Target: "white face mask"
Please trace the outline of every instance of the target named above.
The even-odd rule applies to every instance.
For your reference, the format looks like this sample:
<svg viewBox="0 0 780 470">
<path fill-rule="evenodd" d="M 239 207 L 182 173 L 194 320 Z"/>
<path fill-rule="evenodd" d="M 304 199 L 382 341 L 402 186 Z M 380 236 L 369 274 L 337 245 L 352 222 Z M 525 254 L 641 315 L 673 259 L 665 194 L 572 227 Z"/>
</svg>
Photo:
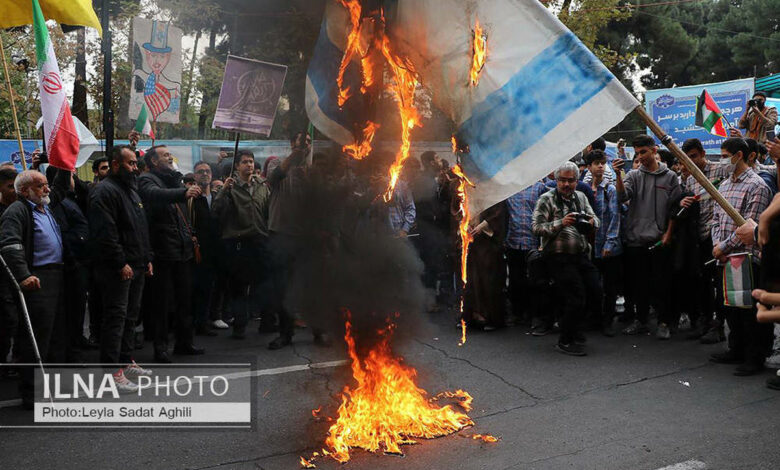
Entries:
<svg viewBox="0 0 780 470">
<path fill-rule="evenodd" d="M 728 174 L 732 174 L 735 171 L 736 165 L 735 163 L 732 163 L 730 158 L 721 158 L 720 161 L 721 165 L 725 168 Z"/>
</svg>

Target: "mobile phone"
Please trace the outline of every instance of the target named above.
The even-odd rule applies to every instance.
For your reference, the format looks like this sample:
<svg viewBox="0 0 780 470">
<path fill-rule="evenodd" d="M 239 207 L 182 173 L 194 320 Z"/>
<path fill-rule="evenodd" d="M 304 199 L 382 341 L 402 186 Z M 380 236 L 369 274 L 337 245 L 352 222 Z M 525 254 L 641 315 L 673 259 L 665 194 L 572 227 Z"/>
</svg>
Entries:
<svg viewBox="0 0 780 470">
<path fill-rule="evenodd" d="M 776 137 L 776 134 L 774 129 L 769 129 L 771 130 L 767 130 L 766 135 L 767 140 L 770 141 L 774 141 Z"/>
</svg>

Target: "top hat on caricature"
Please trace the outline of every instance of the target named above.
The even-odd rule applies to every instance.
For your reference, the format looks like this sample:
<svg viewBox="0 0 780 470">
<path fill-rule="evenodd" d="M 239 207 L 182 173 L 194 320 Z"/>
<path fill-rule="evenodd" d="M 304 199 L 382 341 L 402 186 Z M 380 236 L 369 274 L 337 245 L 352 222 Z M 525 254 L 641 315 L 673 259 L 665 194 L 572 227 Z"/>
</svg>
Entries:
<svg viewBox="0 0 780 470">
<path fill-rule="evenodd" d="M 158 22 L 157 20 L 153 20 L 151 32 L 151 37 L 149 42 L 143 44 L 142 48 L 154 53 L 170 53 L 173 49 L 167 45 L 169 22 Z"/>
</svg>

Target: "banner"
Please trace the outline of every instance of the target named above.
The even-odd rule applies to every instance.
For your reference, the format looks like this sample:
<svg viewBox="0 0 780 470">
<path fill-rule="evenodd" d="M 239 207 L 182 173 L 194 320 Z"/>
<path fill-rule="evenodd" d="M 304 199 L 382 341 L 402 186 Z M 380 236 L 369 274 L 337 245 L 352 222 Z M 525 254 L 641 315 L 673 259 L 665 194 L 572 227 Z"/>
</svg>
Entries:
<svg viewBox="0 0 780 470">
<path fill-rule="evenodd" d="M 704 129 L 695 125 L 696 101 L 704 88 L 710 94 L 732 126 L 737 127 L 739 119 L 744 112 L 747 102 L 752 96 L 754 92 L 754 78 L 724 82 L 654 90 L 647 90 L 645 97 L 645 106 L 648 113 L 673 139 L 680 146 L 687 138 L 698 138 L 707 153 L 719 153 L 721 144 L 725 139 L 711 134 Z M 648 129 L 648 134 L 653 134 Z"/>
<path fill-rule="evenodd" d="M 15 140 L 0 140 L 0 163 L 12 162 L 17 170 L 18 171 L 22 171 L 21 157 L 19 150 L 18 141 L 14 139 Z M 41 144 L 39 140 L 23 140 L 23 146 L 27 165 L 29 169 L 32 164 L 32 153 L 37 148 L 42 148 Z"/>
<path fill-rule="evenodd" d="M 166 22 L 135 17 L 133 21 L 133 73 L 128 116 L 134 121 L 139 115 L 144 102 L 150 113 L 150 122 L 178 123 L 181 94 L 182 54 L 181 48 L 182 38 L 182 31 Z"/>
<path fill-rule="evenodd" d="M 228 56 L 219 99 L 212 127 L 231 131 L 246 132 L 268 136 L 270 135 L 287 70 L 287 66 L 275 64 L 234 56 Z"/>
</svg>

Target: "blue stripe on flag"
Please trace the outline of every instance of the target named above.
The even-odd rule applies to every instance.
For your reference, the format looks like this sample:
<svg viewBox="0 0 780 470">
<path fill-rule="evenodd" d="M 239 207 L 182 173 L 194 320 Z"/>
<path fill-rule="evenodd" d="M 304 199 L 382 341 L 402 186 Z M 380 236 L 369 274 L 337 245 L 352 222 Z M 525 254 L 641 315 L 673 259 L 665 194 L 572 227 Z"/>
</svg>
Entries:
<svg viewBox="0 0 780 470">
<path fill-rule="evenodd" d="M 482 102 L 475 107 L 470 118 L 460 127 L 459 136 L 470 146 L 470 155 L 464 162 L 466 172 L 480 179 L 490 179 L 506 165 L 532 146 L 605 87 L 614 77 L 580 41 L 574 34 L 568 32 L 539 54 L 513 76 L 502 88 L 491 94 Z"/>
<path fill-rule="evenodd" d="M 359 117 L 359 110 L 348 100 L 343 109 L 339 109 L 337 94 L 338 90 L 337 83 L 338 72 L 343 55 L 343 51 L 333 44 L 328 36 L 327 25 L 327 18 L 322 23 L 318 40 L 315 46 L 314 53 L 310 62 L 307 74 L 317 94 L 319 107 L 327 117 L 351 132 L 353 122 L 357 121 Z M 347 66 L 343 83 L 350 86 L 358 94 L 361 82 L 360 73 L 354 63 Z"/>
</svg>

